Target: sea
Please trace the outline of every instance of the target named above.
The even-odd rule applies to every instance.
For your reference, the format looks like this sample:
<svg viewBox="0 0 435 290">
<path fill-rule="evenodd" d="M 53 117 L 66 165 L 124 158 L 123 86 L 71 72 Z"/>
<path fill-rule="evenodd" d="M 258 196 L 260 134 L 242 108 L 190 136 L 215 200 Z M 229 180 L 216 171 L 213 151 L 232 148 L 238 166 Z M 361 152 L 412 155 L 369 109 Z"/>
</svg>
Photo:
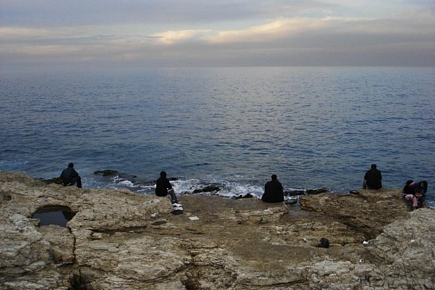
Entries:
<svg viewBox="0 0 435 290">
<path fill-rule="evenodd" d="M 407 180 L 428 180 L 427 202 L 432 208 L 435 203 L 435 67 L 224 67 L 202 68 L 100 68 L 75 69 L 62 68 L 35 70 L 0 70 L 0 171 L 21 172 L 38 179 L 56 178 L 72 161 L 82 178 L 84 188 L 127 188 L 139 194 L 154 194 L 154 183 L 161 171 L 166 171 L 177 194 L 212 194 L 224 197 L 261 196 L 266 182 L 276 173 L 286 191 L 306 192 L 311 189 L 326 189 L 332 194 L 361 189 L 364 174 L 374 162 L 382 173 L 384 188 L 402 188 Z M 105 177 L 95 171 L 115 170 L 115 175 Z M 200 192 L 209 185 L 218 185 L 219 191 Z"/>
</svg>

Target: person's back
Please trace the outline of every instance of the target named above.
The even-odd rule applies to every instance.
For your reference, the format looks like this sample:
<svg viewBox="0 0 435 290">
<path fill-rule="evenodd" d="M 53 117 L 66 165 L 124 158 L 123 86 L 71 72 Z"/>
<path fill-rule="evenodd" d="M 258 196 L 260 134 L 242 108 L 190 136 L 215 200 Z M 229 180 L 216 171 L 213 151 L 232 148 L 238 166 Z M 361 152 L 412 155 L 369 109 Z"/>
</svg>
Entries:
<svg viewBox="0 0 435 290">
<path fill-rule="evenodd" d="M 68 167 L 62 171 L 61 178 L 63 183 L 66 184 L 71 184 L 73 180 L 74 179 L 72 178 L 77 176 L 77 172 L 72 167 Z"/>
<path fill-rule="evenodd" d="M 172 186 L 166 176 L 167 176 L 165 171 L 161 171 L 163 172 L 160 172 L 160 177 L 157 179 L 156 184 L 155 192 L 157 196 L 167 196 L 169 192 L 169 195 L 170 193 L 172 203 L 178 203 L 178 200 L 176 196 L 175 192 L 172 188 Z"/>
<path fill-rule="evenodd" d="M 169 181 L 166 177 L 166 173 L 163 177 L 162 175 L 157 179 L 156 184 L 155 192 L 157 196 L 166 196 L 168 193 L 167 188 L 171 189 L 172 187 Z"/>
<path fill-rule="evenodd" d="M 377 168 L 376 164 L 372 164 L 371 167 L 371 169 L 367 171 L 364 177 L 365 185 L 367 188 L 372 189 L 378 189 L 382 188 L 382 177 L 381 173 Z"/>
<path fill-rule="evenodd" d="M 408 180 L 405 185 L 403 189 L 403 195 L 407 195 L 409 194 L 414 195 L 415 193 L 415 189 L 413 185 L 413 180 Z"/>
<path fill-rule="evenodd" d="M 77 187 L 81 188 L 82 187 L 81 183 L 81 179 L 79 175 L 75 169 L 74 170 L 74 165 L 73 163 L 69 163 L 68 167 L 62 171 L 60 178 L 61 178 L 63 185 L 67 186 L 68 185 L 73 185 L 76 183 L 77 183 Z"/>
<path fill-rule="evenodd" d="M 265 191 L 261 199 L 265 202 L 269 202 L 271 203 L 276 202 L 280 202 L 284 201 L 284 197 L 282 184 L 279 182 L 276 175 L 272 175 L 272 180 L 267 182 L 265 186 Z"/>
</svg>

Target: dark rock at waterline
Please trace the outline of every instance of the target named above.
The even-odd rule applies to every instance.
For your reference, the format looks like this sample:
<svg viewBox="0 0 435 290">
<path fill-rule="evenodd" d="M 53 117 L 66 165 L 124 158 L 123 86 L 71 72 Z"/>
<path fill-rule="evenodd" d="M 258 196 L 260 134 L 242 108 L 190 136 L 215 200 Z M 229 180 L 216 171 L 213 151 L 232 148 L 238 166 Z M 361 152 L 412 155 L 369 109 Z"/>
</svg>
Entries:
<svg viewBox="0 0 435 290">
<path fill-rule="evenodd" d="M 60 177 L 54 177 L 50 179 L 41 179 L 43 178 L 39 179 L 39 180 L 46 184 L 62 184 L 62 181 Z"/>
<path fill-rule="evenodd" d="M 287 196 L 293 196 L 308 195 L 312 195 L 324 193 L 330 192 L 325 188 L 318 188 L 316 189 L 298 190 L 288 190 L 284 191 L 284 195 Z"/>
<path fill-rule="evenodd" d="M 288 190 L 284 191 L 284 196 L 294 196 L 305 195 L 305 190 Z"/>
<path fill-rule="evenodd" d="M 112 182 L 119 183 L 125 181 L 129 181 L 135 184 L 151 185 L 156 183 L 153 181 L 145 181 L 139 178 L 135 175 L 120 172 L 116 170 L 107 169 L 105 170 L 96 171 L 95 170 L 94 175 L 98 175 L 104 178 L 108 178 L 112 179 Z"/>
<path fill-rule="evenodd" d="M 107 170 L 103 170 L 95 171 L 94 173 L 95 175 L 106 176 L 115 176 L 119 175 L 119 172 L 115 170 L 105 169 Z"/>
<path fill-rule="evenodd" d="M 211 192 L 217 192 L 221 190 L 221 187 L 217 185 L 213 184 L 212 185 L 208 185 L 204 187 L 199 189 L 196 189 L 192 192 L 194 193 Z"/>
<path fill-rule="evenodd" d="M 107 169 L 106 170 L 96 171 L 95 170 L 94 175 L 99 175 L 105 177 L 110 177 L 117 176 L 120 178 L 133 181 L 138 177 L 135 175 L 128 174 L 119 172 L 119 171 Z"/>
<path fill-rule="evenodd" d="M 309 189 L 306 191 L 307 195 L 314 195 L 324 193 L 330 192 L 325 188 L 319 188 L 317 189 Z"/>
</svg>

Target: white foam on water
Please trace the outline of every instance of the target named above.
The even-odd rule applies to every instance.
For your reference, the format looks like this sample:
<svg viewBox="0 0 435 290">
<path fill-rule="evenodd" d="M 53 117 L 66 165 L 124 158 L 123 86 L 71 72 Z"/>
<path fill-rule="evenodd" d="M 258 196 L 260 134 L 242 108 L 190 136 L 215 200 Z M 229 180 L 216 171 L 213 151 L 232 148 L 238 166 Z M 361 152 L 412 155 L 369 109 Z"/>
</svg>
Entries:
<svg viewBox="0 0 435 290">
<path fill-rule="evenodd" d="M 139 185 L 134 185 L 134 183 L 132 181 L 125 179 L 118 177 L 120 176 L 116 176 L 112 178 L 113 182 L 121 186 L 130 187 L 132 188 L 139 187 Z"/>
<path fill-rule="evenodd" d="M 170 181 L 170 182 L 173 187 L 174 191 L 178 194 L 184 192 L 190 192 L 197 188 L 198 184 L 200 184 L 200 180 L 196 179 L 190 179 L 186 180 L 182 180 Z"/>
</svg>

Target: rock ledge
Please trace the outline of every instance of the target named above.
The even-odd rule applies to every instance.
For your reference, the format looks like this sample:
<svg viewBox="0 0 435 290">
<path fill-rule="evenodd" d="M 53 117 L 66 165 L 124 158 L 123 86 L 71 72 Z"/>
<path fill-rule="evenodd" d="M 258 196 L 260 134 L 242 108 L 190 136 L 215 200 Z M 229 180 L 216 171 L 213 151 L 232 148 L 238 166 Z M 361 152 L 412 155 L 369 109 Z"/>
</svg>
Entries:
<svg viewBox="0 0 435 290">
<path fill-rule="evenodd" d="M 400 189 L 373 191 L 361 190 L 357 195 L 323 194 L 301 197 L 300 207 L 281 204 L 267 204 L 255 199 L 229 199 L 190 195 L 180 196 L 185 212 L 181 215 L 172 215 L 169 199 L 135 194 L 126 190 L 81 189 L 53 184 L 48 185 L 19 173 L 0 172 L 0 242 L 0 289 L 269 289 L 435 289 L 435 210 L 421 209 L 411 212 L 401 198 Z M 53 225 L 41 226 L 32 217 L 35 212 L 54 208 L 69 209 L 74 215 L 65 227 Z M 330 241 L 330 248 L 316 247 L 323 236 Z"/>
</svg>

